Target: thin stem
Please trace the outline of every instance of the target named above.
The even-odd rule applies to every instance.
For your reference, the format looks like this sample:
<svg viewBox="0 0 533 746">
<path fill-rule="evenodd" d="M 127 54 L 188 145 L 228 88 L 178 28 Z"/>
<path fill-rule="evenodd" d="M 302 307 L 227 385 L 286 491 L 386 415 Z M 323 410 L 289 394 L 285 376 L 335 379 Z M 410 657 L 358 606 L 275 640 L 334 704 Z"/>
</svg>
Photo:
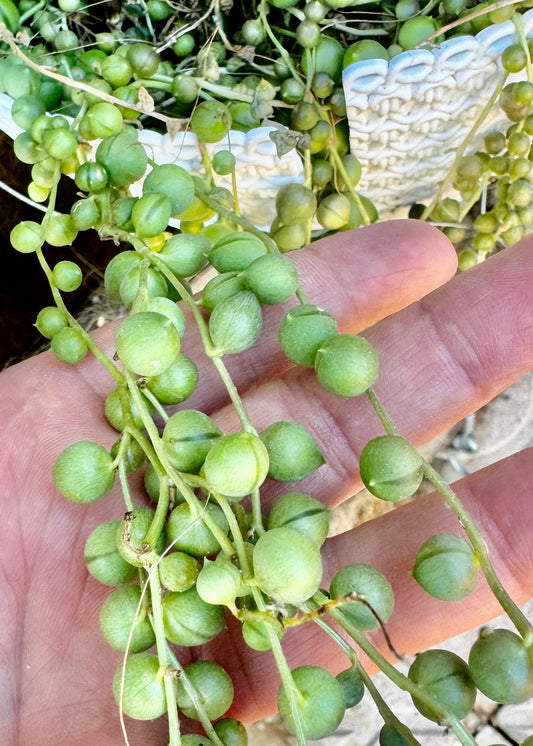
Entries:
<svg viewBox="0 0 533 746">
<path fill-rule="evenodd" d="M 203 344 L 205 353 L 210 358 L 225 386 L 232 403 L 235 408 L 244 431 L 254 434 L 258 434 L 252 424 L 236 387 L 219 353 L 215 350 L 210 337 L 207 325 L 199 309 L 194 300 L 183 284 L 179 282 L 173 273 L 154 252 L 150 258 L 152 262 L 177 290 L 180 294 L 184 302 L 194 315 Z"/>
<path fill-rule="evenodd" d="M 533 626 L 512 599 L 499 580 L 491 562 L 486 542 L 471 516 L 462 504 L 455 493 L 432 466 L 424 458 L 422 467 L 425 475 L 442 495 L 447 505 L 452 509 L 466 533 L 471 543 L 482 571 L 494 595 L 523 638 L 527 646 L 533 645 Z M 398 431 L 389 417 L 374 391 L 369 389 L 367 394 L 387 433 L 391 435 L 399 435 Z"/>
<path fill-rule="evenodd" d="M 193 515 L 198 515 L 201 511 L 201 504 L 190 487 L 182 476 L 172 465 L 168 460 L 167 455 L 164 449 L 156 426 L 149 414 L 142 396 L 131 373 L 126 372 L 126 378 L 132 398 L 143 420 L 143 424 L 145 428 L 159 462 L 168 476 L 180 490 L 189 506 Z"/>
<path fill-rule="evenodd" d="M 338 153 L 336 147 L 332 146 L 328 146 L 328 153 L 342 177 L 360 213 L 363 224 L 367 227 L 372 222 L 365 208 L 360 196 L 350 182 L 350 179 L 341 158 Z"/>
<path fill-rule="evenodd" d="M 185 671 L 168 645 L 167 646 L 167 654 L 172 666 L 178 673 L 180 681 L 182 682 L 187 694 L 194 705 L 199 721 L 204 729 L 210 741 L 218 746 L 224 746 L 224 744 L 220 739 L 212 725 L 195 688 L 187 675 Z"/>
<path fill-rule="evenodd" d="M 125 504 L 128 511 L 134 511 L 134 505 L 131 497 L 131 493 L 129 488 L 129 484 L 127 478 L 126 469 L 124 460 L 121 457 L 118 463 L 118 469 L 119 477 L 121 485 L 122 492 Z"/>
<path fill-rule="evenodd" d="M 376 394 L 371 386 L 366 392 L 368 398 L 376 413 L 379 418 L 381 423 L 388 434 L 395 435 L 399 435 L 399 433 Z"/>
<path fill-rule="evenodd" d="M 476 746 L 476 742 L 458 718 L 453 713 L 449 711 L 437 700 L 399 671 L 385 658 L 381 655 L 357 628 L 353 625 L 345 614 L 338 607 L 329 611 L 330 616 L 353 638 L 356 643 L 373 662 L 401 689 L 430 707 L 440 719 L 451 727 L 463 746 Z"/>
<path fill-rule="evenodd" d="M 526 57 L 526 71 L 527 79 L 530 83 L 533 79 L 533 68 L 531 58 L 524 26 L 523 17 L 518 13 L 514 13 L 512 19 L 517 33 L 518 41 L 524 50 Z"/>
<path fill-rule="evenodd" d="M 255 535 L 262 535 L 265 531 L 263 523 L 262 507 L 259 487 L 251 494 L 252 508 L 252 529 Z"/>
<path fill-rule="evenodd" d="M 492 592 L 514 625 L 528 647 L 533 646 L 533 626 L 513 600 L 503 586 L 494 569 L 491 562 L 487 545 L 483 537 L 472 518 L 451 488 L 428 462 L 424 460 L 423 469 L 426 476 L 443 496 L 448 506 L 453 510 L 469 539 L 486 580 Z"/>
<path fill-rule="evenodd" d="M 307 746 L 307 740 L 304 732 L 299 709 L 299 705 L 303 705 L 305 701 L 302 694 L 297 688 L 290 669 L 282 649 L 281 643 L 273 627 L 267 624 L 264 628 L 267 634 L 271 648 L 281 679 L 285 693 L 289 700 L 292 717 L 298 743 L 298 746 Z"/>
<path fill-rule="evenodd" d="M 233 540 L 244 582 L 251 577 L 251 572 L 243 539 L 238 522 L 234 513 L 226 497 L 222 495 L 216 495 L 214 498 L 226 517 Z"/>
<path fill-rule="evenodd" d="M 157 652 L 161 668 L 164 669 L 164 683 L 167 706 L 169 734 L 169 746 L 179 746 L 181 743 L 176 694 L 176 681 L 173 671 L 169 670 L 172 662 L 169 656 L 169 649 L 164 628 L 161 594 L 161 587 L 157 565 L 150 567 L 148 576 L 149 580 L 152 613 L 151 617 L 156 641 Z"/>
<path fill-rule="evenodd" d="M 158 414 L 165 423 L 169 420 L 169 416 L 166 411 L 157 398 L 148 388 L 143 388 L 143 396 L 147 399 L 157 412 Z"/>
<path fill-rule="evenodd" d="M 124 383 L 124 377 L 118 369 L 96 344 L 91 337 L 72 315 L 64 302 L 60 292 L 53 281 L 52 271 L 43 253 L 42 246 L 35 251 L 40 265 L 48 281 L 54 301 L 59 309 L 65 314 L 68 320 L 69 326 L 77 330 L 83 338 L 87 346 L 115 381 L 119 385 Z M 56 169 L 56 180 L 50 192 L 49 203 L 42 223 L 43 229 L 54 214 L 56 198 L 60 175 L 59 170 L 59 166 Z"/>
<path fill-rule="evenodd" d="M 293 64 L 291 57 L 272 30 L 267 19 L 267 11 L 268 5 L 267 0 L 261 0 L 258 10 L 260 19 L 267 34 L 267 35 L 294 79 L 301 83 L 301 79 L 296 70 Z"/>
<path fill-rule="evenodd" d="M 385 723 L 389 723 L 413 746 L 421 746 L 408 727 L 399 720 L 386 703 L 381 694 L 359 661 L 355 652 L 341 636 L 324 619 L 317 617 L 314 621 L 320 627 L 338 644 L 350 660 L 352 667 L 356 668 L 358 673 L 365 685 L 375 703 L 378 710 Z"/>
</svg>

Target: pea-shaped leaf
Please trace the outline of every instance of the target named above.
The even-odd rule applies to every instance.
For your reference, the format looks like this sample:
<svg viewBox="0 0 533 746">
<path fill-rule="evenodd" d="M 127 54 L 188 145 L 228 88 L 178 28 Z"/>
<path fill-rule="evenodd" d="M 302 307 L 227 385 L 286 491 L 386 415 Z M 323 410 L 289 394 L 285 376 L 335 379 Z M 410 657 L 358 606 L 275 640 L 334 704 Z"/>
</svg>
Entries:
<svg viewBox="0 0 533 746">
<path fill-rule="evenodd" d="M 245 276 L 248 287 L 256 296 L 261 303 L 273 305 L 283 303 L 288 300 L 296 292 L 299 282 L 297 270 L 291 261 L 286 257 L 282 255 L 267 254 L 256 259 L 246 268 Z"/>
<path fill-rule="evenodd" d="M 305 427 L 295 422 L 281 421 L 272 424 L 261 434 L 261 438 L 267 449 L 269 457 L 269 467 L 268 476 L 279 481 L 288 482 L 299 480 L 309 475 L 326 462 L 313 436 Z"/>
<path fill-rule="evenodd" d="M 218 241 L 213 247 L 209 253 L 209 262 L 220 272 L 238 271 L 245 270 L 253 261 L 261 256 L 265 255 L 267 251 L 265 243 L 257 236 L 246 231 L 242 231 L 225 236 Z"/>
<path fill-rule="evenodd" d="M 385 500 L 394 501 L 411 496 L 419 487 L 423 477 L 423 462 L 422 458 L 412 444 L 401 436 L 391 435 L 385 435 L 373 439 L 364 446 L 360 455 L 359 466 L 361 477 L 366 488 L 374 495 Z"/>
<path fill-rule="evenodd" d="M 174 551 L 161 557 L 158 566 L 160 580 L 162 585 L 168 590 L 182 592 L 192 587 L 195 583 L 201 568 L 199 561 L 189 554 L 179 551 Z"/>
<path fill-rule="evenodd" d="M 215 306 L 209 320 L 209 332 L 215 348 L 222 354 L 235 353 L 245 350 L 255 342 L 259 335 L 262 325 L 262 318 L 261 307 L 255 295 L 250 291 L 240 291 Z"/>
<path fill-rule="evenodd" d="M 319 547 L 328 538 L 330 510 L 313 497 L 304 493 L 288 493 L 275 500 L 268 517 L 268 529 L 286 526 L 304 535 Z"/>
<path fill-rule="evenodd" d="M 99 444 L 91 441 L 80 441 L 69 446 L 61 452 L 54 464 L 52 476 L 55 486 L 62 495 L 73 502 L 80 503 L 88 503 L 100 498 L 109 492 L 113 484 L 114 478 L 113 460 L 105 448 Z"/>
<path fill-rule="evenodd" d="M 170 514 L 167 527 L 169 541 L 178 549 L 195 556 L 201 557 L 215 553 L 220 550 L 220 545 L 217 539 L 210 529 L 203 521 L 201 516 L 194 515 L 187 503 L 180 503 Z M 215 522 L 225 536 L 229 533 L 229 525 L 220 507 L 212 503 L 208 503 L 204 510 L 211 520 Z"/>
<path fill-rule="evenodd" d="M 152 171 L 148 174 L 143 184 L 143 195 L 157 193 L 164 194 L 170 201 L 170 212 L 171 216 L 175 217 L 186 210 L 192 203 L 194 196 L 194 183 L 192 178 L 186 170 L 175 164 L 162 164 L 154 167 Z"/>
<path fill-rule="evenodd" d="M 210 311 L 227 299 L 246 289 L 245 284 L 244 274 L 237 272 L 228 272 L 217 275 L 208 281 L 202 292 L 201 301 L 202 305 Z"/>
<path fill-rule="evenodd" d="M 313 740 L 321 739 L 335 732 L 343 717 L 345 710 L 345 702 L 342 686 L 332 674 L 320 667 L 309 665 L 297 667 L 291 672 L 294 682 L 301 696 L 297 699 L 296 703 L 305 736 Z M 288 730 L 292 733 L 296 733 L 296 729 L 289 695 L 282 686 L 278 693 L 277 702 L 279 714 Z"/>
<path fill-rule="evenodd" d="M 239 569 L 228 559 L 220 553 L 215 560 L 211 561 L 206 558 L 197 579 L 196 586 L 199 595 L 206 603 L 234 607 L 236 597 L 249 591 L 243 582 Z"/>
<path fill-rule="evenodd" d="M 116 337 L 117 354 L 124 366 L 138 375 L 150 377 L 164 372 L 175 360 L 180 350 L 180 337 L 173 322 L 168 318 L 157 312 L 146 311 L 132 314 L 122 323 L 118 330 Z"/>
<path fill-rule="evenodd" d="M 214 444 L 222 435 L 221 431 L 213 420 L 207 415 L 200 411 L 194 410 L 180 410 L 170 417 L 165 426 L 163 433 L 163 441 L 168 458 L 176 469 L 186 472 L 196 472 L 201 468 L 208 453 Z"/>
<path fill-rule="evenodd" d="M 188 277 L 197 273 L 205 266 L 211 245 L 206 236 L 199 234 L 182 233 L 171 236 L 164 244 L 159 253 L 159 257 L 173 273 L 180 277 Z"/>
<path fill-rule="evenodd" d="M 337 323 L 331 314 L 311 304 L 303 304 L 290 310 L 285 316 L 280 324 L 278 336 L 281 347 L 287 358 L 296 364 L 305 367 L 313 367 L 317 352 L 323 341 L 338 331 Z"/>
<path fill-rule="evenodd" d="M 361 336 L 350 334 L 335 334 L 322 342 L 316 354 L 314 365 L 318 380 L 325 389 L 339 396 L 348 397 L 360 395 L 369 389 L 378 377 L 379 363 L 377 355 L 371 344 Z"/>
<path fill-rule="evenodd" d="M 204 466 L 204 472 L 207 483 L 214 491 L 229 497 L 243 497 L 249 494 L 262 484 L 267 475 L 268 469 L 268 452 L 260 438 L 252 433 L 240 432 L 221 437 L 213 446 L 207 455 Z"/>
<path fill-rule="evenodd" d="M 476 696 L 476 687 L 471 677 L 467 664 L 458 656 L 450 651 L 442 650 L 429 650 L 417 655 L 409 670 L 408 675 L 410 679 L 421 687 L 424 692 L 432 696 L 436 701 L 436 707 L 434 708 L 414 696 L 412 697 L 414 705 L 426 718 L 438 722 L 446 722 L 443 717 L 443 711 L 447 711 L 459 719 L 464 718 L 473 708 Z"/>
<path fill-rule="evenodd" d="M 344 670 L 337 674 L 336 678 L 342 686 L 345 699 L 346 708 L 350 708 L 355 706 L 360 702 L 364 695 L 365 687 L 361 674 L 356 666 L 352 666 L 349 668 Z"/>
<path fill-rule="evenodd" d="M 138 577 L 138 570 L 121 556 L 117 548 L 116 537 L 121 521 L 111 520 L 97 526 L 89 535 L 86 542 L 84 552 L 85 563 L 91 575 L 101 583 L 110 586 L 116 586 L 132 582 Z"/>
<path fill-rule="evenodd" d="M 151 653 L 142 652 L 130 656 L 126 659 L 124 672 L 122 666 L 117 670 L 113 680 L 113 692 L 117 703 L 121 706 L 124 713 L 130 717 L 140 720 L 152 720 L 161 716 L 167 711 L 167 707 L 164 681 L 160 674 L 160 666 L 158 656 Z M 122 688 L 122 679 L 125 683 Z"/>
<path fill-rule="evenodd" d="M 533 696 L 533 657 L 531 650 L 527 648 L 522 638 L 513 632 L 505 629 L 483 630 L 471 649 L 469 657 L 469 667 L 473 680 L 481 692 L 494 701 L 503 704 L 517 704 L 525 701 Z"/>
<path fill-rule="evenodd" d="M 259 588 L 279 602 L 292 604 L 305 601 L 317 591 L 322 577 L 322 564 L 319 547 L 306 537 L 290 528 L 281 527 L 272 529 L 261 535 L 254 548 L 253 555 L 254 576 Z"/>
<path fill-rule="evenodd" d="M 231 678 L 224 668 L 214 662 L 206 660 L 200 660 L 185 667 L 184 673 L 202 703 L 204 711 L 210 720 L 215 720 L 225 714 L 233 701 L 234 689 Z M 189 690 L 183 678 L 178 681 L 177 694 L 179 710 L 186 716 L 196 720 L 202 719 L 197 711 L 193 700 L 189 695 Z"/>
<path fill-rule="evenodd" d="M 478 572 L 478 564 L 471 547 L 465 539 L 453 533 L 440 533 L 429 538 L 421 547 L 417 555 L 412 574 L 421 587 L 430 595 L 441 600 L 452 601 L 458 601 L 470 594 L 474 589 L 477 582 Z"/>
<path fill-rule="evenodd" d="M 216 637 L 225 626 L 225 615 L 223 607 L 209 604 L 202 600 L 194 587 L 183 592 L 170 592 L 163 598 L 163 618 L 166 635 L 170 641 L 180 646 L 188 647 L 206 644 Z"/>
<path fill-rule="evenodd" d="M 331 582 L 330 591 L 331 597 L 337 599 L 347 597 L 346 604 L 341 605 L 342 612 L 356 628 L 367 631 L 379 628 L 378 616 L 382 622 L 386 622 L 391 616 L 394 605 L 394 596 L 392 588 L 386 577 L 377 569 L 368 565 L 355 563 L 347 565 L 337 572 Z M 362 600 L 350 599 L 349 595 L 359 596 Z"/>
<path fill-rule="evenodd" d="M 141 603 L 141 588 L 137 585 L 127 585 L 114 590 L 106 599 L 100 611 L 100 627 L 105 640 L 116 650 L 124 652 L 128 649 L 132 653 L 141 652 L 155 645 L 155 634 L 148 615 L 147 602 Z"/>
<path fill-rule="evenodd" d="M 125 186 L 138 180 L 144 175 L 148 162 L 148 158 L 145 148 L 139 143 L 136 130 L 131 126 L 126 126 L 118 134 L 105 137 L 97 148 L 96 155 L 97 163 L 103 165 L 109 177 L 109 181 L 115 186 Z"/>
</svg>

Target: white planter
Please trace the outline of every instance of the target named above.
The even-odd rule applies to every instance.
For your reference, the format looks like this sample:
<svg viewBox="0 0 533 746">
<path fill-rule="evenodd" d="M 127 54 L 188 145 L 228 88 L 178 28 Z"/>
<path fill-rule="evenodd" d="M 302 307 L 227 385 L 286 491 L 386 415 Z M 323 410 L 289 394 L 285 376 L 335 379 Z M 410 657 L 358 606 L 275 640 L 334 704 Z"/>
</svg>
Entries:
<svg viewBox="0 0 533 746">
<path fill-rule="evenodd" d="M 403 52 L 390 61 L 374 60 L 358 62 L 345 69 L 343 77 L 350 131 L 350 149 L 362 164 L 362 176 L 357 188 L 373 200 L 379 211 L 426 200 L 433 195 L 453 163 L 457 148 L 461 145 L 494 91 L 503 72 L 500 62 L 501 52 L 517 39 L 513 21 L 487 27 L 476 35 L 451 38 L 430 51 L 422 49 Z M 474 149 L 484 134 L 506 117 L 495 107 L 483 124 L 469 151 Z M 533 9 L 522 15 L 526 36 L 533 34 Z M 517 80 L 525 76 L 513 75 L 508 80 Z"/>
</svg>

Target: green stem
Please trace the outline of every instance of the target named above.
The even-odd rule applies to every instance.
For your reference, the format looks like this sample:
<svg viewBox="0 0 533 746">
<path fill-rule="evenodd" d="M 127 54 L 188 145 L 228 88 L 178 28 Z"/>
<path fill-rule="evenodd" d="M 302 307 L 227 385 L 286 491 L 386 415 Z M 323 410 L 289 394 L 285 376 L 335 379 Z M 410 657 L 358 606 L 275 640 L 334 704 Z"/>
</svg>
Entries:
<svg viewBox="0 0 533 746">
<path fill-rule="evenodd" d="M 533 79 L 533 69 L 530 52 L 524 27 L 523 18 L 519 13 L 515 12 L 512 17 L 513 22 L 516 30 L 519 44 L 522 46 L 526 56 L 526 71 L 527 79 L 530 83 Z"/>
<path fill-rule="evenodd" d="M 328 146 L 328 153 L 330 157 L 334 162 L 337 169 L 341 175 L 360 213 L 364 225 L 367 226 L 372 222 L 365 208 L 360 196 L 351 183 L 345 167 L 335 146 Z"/>
<path fill-rule="evenodd" d="M 185 287 L 157 255 L 152 251 L 151 261 L 176 289 L 184 302 L 194 316 L 203 344 L 206 355 L 210 358 L 225 386 L 232 403 L 235 408 L 244 431 L 254 434 L 257 433 L 249 417 L 236 387 L 219 353 L 215 350 L 210 337 L 207 324 L 194 300 Z"/>
<path fill-rule="evenodd" d="M 424 474 L 443 496 L 448 506 L 453 510 L 469 539 L 486 580 L 492 592 L 514 625 L 528 647 L 533 646 L 533 626 L 513 600 L 503 586 L 494 569 L 491 562 L 487 545 L 483 537 L 472 518 L 451 488 L 425 459 L 423 465 Z"/>
<path fill-rule="evenodd" d="M 150 590 L 152 613 L 151 618 L 156 640 L 157 652 L 161 668 L 164 669 L 164 684 L 167 704 L 169 735 L 169 746 L 180 746 L 181 742 L 176 695 L 176 680 L 174 672 L 170 670 L 172 662 L 169 655 L 169 649 L 164 628 L 161 594 L 161 587 L 157 565 L 153 565 L 150 569 L 148 577 Z"/>
<path fill-rule="evenodd" d="M 125 504 L 128 511 L 134 511 L 134 505 L 132 500 L 124 461 L 121 456 L 118 462 L 118 468 L 119 478 L 121 485 L 122 492 Z M 119 453 L 116 460 L 119 459 L 120 453 L 120 447 L 119 449 Z"/>
<path fill-rule="evenodd" d="M 164 408 L 159 401 L 154 395 L 148 388 L 143 388 L 143 396 L 150 402 L 161 418 L 165 423 L 169 420 L 169 416 Z"/>
<path fill-rule="evenodd" d="M 265 533 L 263 522 L 262 507 L 259 487 L 251 494 L 252 508 L 252 528 L 254 535 L 258 536 Z"/>
<path fill-rule="evenodd" d="M 237 519 L 226 497 L 222 495 L 217 495 L 213 497 L 222 510 L 227 520 L 234 544 L 244 581 L 248 580 L 251 576 L 251 570 L 249 564 L 244 542 Z"/>
<path fill-rule="evenodd" d="M 210 741 L 218 746 L 225 746 L 217 734 L 212 725 L 195 688 L 181 665 L 172 651 L 167 644 L 167 654 L 173 668 L 178 672 L 179 678 L 185 689 L 195 708 L 199 721 L 204 729 Z"/>
<path fill-rule="evenodd" d="M 20 15 L 19 21 L 19 25 L 23 26 L 27 20 L 44 8 L 45 8 L 47 4 L 47 0 L 42 0 L 30 8 L 24 13 Z"/>
<path fill-rule="evenodd" d="M 148 544 L 152 549 L 155 549 L 160 536 L 163 531 L 167 516 L 170 498 L 169 484 L 167 479 L 160 479 L 159 488 L 159 495 L 155 513 L 147 532 L 144 537 L 144 542 Z"/>
<path fill-rule="evenodd" d="M 182 476 L 169 462 L 156 426 L 147 409 L 143 398 L 131 373 L 126 372 L 125 375 L 132 398 L 140 414 L 149 439 L 159 462 L 168 476 L 182 493 L 184 498 L 189 506 L 193 515 L 198 515 L 201 511 L 201 504 L 190 487 Z"/>
<path fill-rule="evenodd" d="M 80 333 L 90 350 L 118 385 L 123 384 L 124 378 L 122 374 L 109 358 L 105 355 L 92 339 L 91 337 L 72 315 L 64 302 L 60 292 L 53 282 L 52 271 L 43 253 L 42 246 L 36 252 L 39 263 L 48 281 L 54 301 L 59 309 L 65 314 L 68 319 L 69 326 L 75 329 Z M 49 201 L 45 215 L 42 222 L 44 228 L 54 212 L 58 186 L 60 175 L 58 166 L 56 172 L 56 181 L 50 192 Z"/>
<path fill-rule="evenodd" d="M 476 742 L 460 720 L 437 700 L 399 671 L 386 659 L 382 656 L 339 608 L 328 610 L 331 617 L 350 635 L 361 649 L 379 668 L 390 679 L 401 689 L 430 707 L 441 720 L 451 727 L 463 746 L 476 746 Z"/>
<path fill-rule="evenodd" d="M 447 505 L 452 509 L 466 533 L 471 543 L 482 571 L 492 592 L 524 640 L 527 646 L 533 645 L 533 626 L 512 599 L 499 580 L 491 562 L 486 542 L 471 516 L 464 507 L 455 493 L 432 466 L 427 461 L 423 459 L 423 470 L 425 475 L 442 495 Z M 399 433 L 373 390 L 369 389 L 367 394 L 387 433 L 391 435 L 398 435 Z"/>
<path fill-rule="evenodd" d="M 268 636 L 272 651 L 281 679 L 282 685 L 290 703 L 291 714 L 297 737 L 298 746 L 307 746 L 307 739 L 304 732 L 299 710 L 299 705 L 303 706 L 305 702 L 303 696 L 296 686 L 292 674 L 282 650 L 281 644 L 273 627 L 267 624 L 264 628 Z"/>
<path fill-rule="evenodd" d="M 399 435 L 399 432 L 396 428 L 379 399 L 371 386 L 366 392 L 368 398 L 386 432 L 392 435 Z"/>
<path fill-rule="evenodd" d="M 296 70 L 293 64 L 291 56 L 280 42 L 275 33 L 273 32 L 267 19 L 267 10 L 269 7 L 267 0 L 261 0 L 258 9 L 259 17 L 267 34 L 267 35 L 294 79 L 301 83 L 301 79 Z"/>
<path fill-rule="evenodd" d="M 318 617 L 313 620 L 320 627 L 338 644 L 350 660 L 352 667 L 356 668 L 359 674 L 377 707 L 378 710 L 385 723 L 393 725 L 396 730 L 413 746 L 422 746 L 411 732 L 409 728 L 402 723 L 391 710 L 374 684 L 371 678 L 364 669 L 357 657 L 356 653 L 342 637 L 323 619 Z"/>
</svg>

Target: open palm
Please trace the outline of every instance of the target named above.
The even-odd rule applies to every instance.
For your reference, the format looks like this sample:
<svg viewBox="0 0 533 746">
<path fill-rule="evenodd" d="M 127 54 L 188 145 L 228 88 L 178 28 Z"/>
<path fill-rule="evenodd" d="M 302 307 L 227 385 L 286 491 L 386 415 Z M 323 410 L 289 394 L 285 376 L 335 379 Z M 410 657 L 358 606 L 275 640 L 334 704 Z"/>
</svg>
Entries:
<svg viewBox="0 0 533 746">
<path fill-rule="evenodd" d="M 103 416 L 103 399 L 114 385 L 92 357 L 73 369 L 44 353 L 0 374 L 2 537 L 0 543 L 1 600 L 0 605 L 1 675 L 0 742 L 12 746 L 114 746 L 122 742 L 118 711 L 111 693 L 111 680 L 123 657 L 106 646 L 98 627 L 99 608 L 109 592 L 88 574 L 82 557 L 86 537 L 98 523 L 123 516 L 124 506 L 117 484 L 110 495 L 88 506 L 72 505 L 57 494 L 49 474 L 59 452 L 72 442 L 88 438 L 109 447 L 117 437 Z M 442 235 L 425 224 L 398 220 L 326 239 L 291 255 L 301 273 L 303 287 L 311 301 L 328 309 L 338 320 L 341 331 L 364 332 L 380 354 L 381 372 L 376 389 L 400 431 L 417 444 L 422 444 L 492 398 L 533 366 L 533 241 L 527 240 L 455 278 L 455 252 Z M 382 431 L 365 397 L 353 400 L 339 399 L 319 388 L 310 372 L 291 368 L 277 347 L 275 322 L 286 309 L 271 307 L 265 315 L 265 330 L 251 350 L 226 360 L 252 419 L 259 430 L 278 420 L 298 420 L 312 431 L 328 462 L 300 486 L 332 507 L 358 490 L 357 456 L 365 442 Z M 327 542 L 324 549 L 327 580 L 339 566 L 355 560 L 374 564 L 386 574 L 396 591 L 396 608 L 388 627 L 396 648 L 407 654 L 449 637 L 499 613 L 484 583 L 451 614 L 443 614 L 443 604 L 426 596 L 407 575 L 420 542 L 437 531 L 458 529 L 454 517 L 433 494 Z M 460 482 L 459 491 L 487 538 L 497 570 L 518 603 L 533 595 L 532 558 L 533 509 L 527 492 L 533 475 L 533 453 L 526 451 Z M 229 618 L 227 629 L 204 651 L 179 651 L 180 660 L 209 653 L 233 674 L 237 695 L 231 714 L 247 722 L 272 712 L 279 679 L 267 653 L 255 653 L 244 646 L 236 624 Z M 198 339 L 191 328 L 186 335 L 184 350 L 201 365 L 200 385 L 186 405 L 206 411 L 228 432 L 238 427 L 216 373 L 202 363 Z M 310 625 L 284 636 L 284 648 L 290 664 L 322 663 L 335 673 L 347 664 L 319 630 Z M 164 746 L 167 742 L 165 723 L 127 722 L 131 745 Z M 98 331 L 98 343 L 113 354 L 113 327 Z M 266 499 L 276 496 L 276 484 L 266 484 Z"/>
</svg>

